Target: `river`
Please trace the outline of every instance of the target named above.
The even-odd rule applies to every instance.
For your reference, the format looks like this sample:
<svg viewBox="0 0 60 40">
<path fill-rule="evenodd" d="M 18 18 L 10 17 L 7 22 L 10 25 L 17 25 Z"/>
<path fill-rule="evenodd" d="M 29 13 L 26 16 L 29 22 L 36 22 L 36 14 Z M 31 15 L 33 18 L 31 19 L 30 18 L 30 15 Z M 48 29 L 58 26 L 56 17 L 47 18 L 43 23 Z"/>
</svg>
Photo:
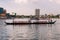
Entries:
<svg viewBox="0 0 60 40">
<path fill-rule="evenodd" d="M 60 40 L 60 19 L 55 19 L 58 21 L 54 24 L 38 24 L 24 25 L 6 25 L 4 22 L 3 24 L 3 20 L 0 20 L 0 40 Z"/>
</svg>

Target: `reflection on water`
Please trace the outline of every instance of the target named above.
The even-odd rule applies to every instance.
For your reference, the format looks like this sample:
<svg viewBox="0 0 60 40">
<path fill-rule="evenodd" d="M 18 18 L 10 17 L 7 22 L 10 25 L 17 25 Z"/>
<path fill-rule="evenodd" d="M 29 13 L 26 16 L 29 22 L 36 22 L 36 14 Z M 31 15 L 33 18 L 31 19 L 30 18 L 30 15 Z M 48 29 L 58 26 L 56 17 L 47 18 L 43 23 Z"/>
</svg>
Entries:
<svg viewBox="0 0 60 40">
<path fill-rule="evenodd" d="M 0 40 L 60 40 L 60 24 L 39 24 L 41 25 L 37 24 L 38 25 L 34 24 L 30 24 L 32 25 L 0 25 Z"/>
<path fill-rule="evenodd" d="M 51 24 L 47 25 L 48 24 L 42 25 L 38 25 L 32 24 L 34 25 L 7 25 L 0 27 L 0 40 L 14 40 L 25 39 L 29 40 L 27 39 L 36 40 L 51 40 L 56 39 L 56 37 L 54 33 L 54 32 L 56 29 L 54 26 L 56 25 L 49 25 Z M 52 26 L 53 26 L 53 27 L 52 28 Z"/>
</svg>

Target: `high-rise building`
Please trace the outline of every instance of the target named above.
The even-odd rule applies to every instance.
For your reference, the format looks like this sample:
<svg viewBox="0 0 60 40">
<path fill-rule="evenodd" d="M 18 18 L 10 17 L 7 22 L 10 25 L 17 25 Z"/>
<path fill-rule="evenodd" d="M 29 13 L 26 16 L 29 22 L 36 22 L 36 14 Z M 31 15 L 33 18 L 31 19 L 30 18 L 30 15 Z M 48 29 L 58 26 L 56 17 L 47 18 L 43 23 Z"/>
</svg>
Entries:
<svg viewBox="0 0 60 40">
<path fill-rule="evenodd" d="M 40 16 L 40 9 L 35 9 L 35 15 L 38 20 Z"/>
<path fill-rule="evenodd" d="M 3 8 L 0 7 L 0 14 L 4 13 L 3 12 Z"/>
<path fill-rule="evenodd" d="M 0 17 L 6 17 L 6 10 L 4 8 L 0 7 Z"/>
</svg>

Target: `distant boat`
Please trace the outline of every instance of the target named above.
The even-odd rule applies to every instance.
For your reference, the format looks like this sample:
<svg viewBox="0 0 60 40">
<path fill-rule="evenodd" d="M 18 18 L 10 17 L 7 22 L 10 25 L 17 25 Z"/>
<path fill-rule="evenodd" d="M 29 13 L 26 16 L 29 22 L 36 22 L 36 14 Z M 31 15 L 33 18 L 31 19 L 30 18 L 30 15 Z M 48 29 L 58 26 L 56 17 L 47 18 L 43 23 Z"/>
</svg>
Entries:
<svg viewBox="0 0 60 40">
<path fill-rule="evenodd" d="M 43 20 L 45 19 L 35 20 L 36 19 L 28 20 L 30 19 L 26 20 L 27 19 L 23 20 L 25 19 L 21 19 L 19 20 L 7 20 L 5 23 L 9 25 L 14 25 L 25 24 L 53 24 L 57 21 L 51 20 L 46 20 L 48 19 Z"/>
</svg>

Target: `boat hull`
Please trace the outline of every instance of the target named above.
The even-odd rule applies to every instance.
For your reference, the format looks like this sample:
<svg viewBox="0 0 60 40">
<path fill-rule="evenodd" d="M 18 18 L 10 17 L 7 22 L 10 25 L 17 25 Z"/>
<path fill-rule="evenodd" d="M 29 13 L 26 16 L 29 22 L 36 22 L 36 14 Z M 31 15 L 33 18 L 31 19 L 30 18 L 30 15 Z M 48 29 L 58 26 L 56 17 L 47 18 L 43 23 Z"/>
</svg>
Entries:
<svg viewBox="0 0 60 40">
<path fill-rule="evenodd" d="M 14 25 L 25 24 L 54 24 L 56 21 L 52 22 L 40 22 L 28 23 L 8 23 L 4 22 L 8 25 Z"/>
</svg>

